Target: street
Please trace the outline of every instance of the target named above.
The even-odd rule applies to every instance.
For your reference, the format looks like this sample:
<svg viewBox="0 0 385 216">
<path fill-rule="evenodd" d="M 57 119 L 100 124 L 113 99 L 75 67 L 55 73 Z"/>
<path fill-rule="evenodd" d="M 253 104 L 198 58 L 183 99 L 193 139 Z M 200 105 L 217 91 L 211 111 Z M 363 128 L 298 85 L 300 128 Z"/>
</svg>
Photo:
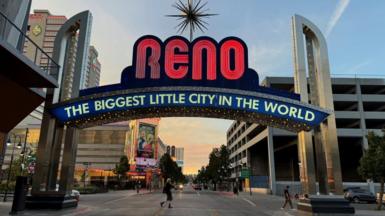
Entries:
<svg viewBox="0 0 385 216">
<path fill-rule="evenodd" d="M 20 215 L 60 215 L 64 216 L 87 215 L 118 215 L 141 216 L 181 215 L 186 216 L 212 216 L 259 215 L 263 216 L 272 215 L 276 216 L 283 215 L 294 215 L 288 210 L 283 211 L 279 208 L 282 203 L 282 199 L 274 196 L 260 195 L 253 195 L 252 199 L 246 195 L 235 196 L 228 192 L 198 191 L 193 190 L 190 186 L 186 186 L 183 191 L 174 191 L 173 196 L 173 208 L 170 209 L 166 207 L 161 208 L 159 202 L 165 199 L 165 195 L 159 192 L 151 192 L 153 193 L 143 192 L 137 194 L 133 191 L 118 191 L 102 194 L 82 195 L 78 208 L 72 209 L 58 210 L 27 210 Z M 2 215 L 7 215 L 10 208 L 6 209 L 3 203 L 0 207 Z M 259 199 L 264 201 L 259 203 Z"/>
<path fill-rule="evenodd" d="M 130 216 L 159 216 L 163 215 L 178 216 L 246 216 L 250 215 L 257 216 L 297 216 L 299 212 L 287 209 L 283 210 L 280 209 L 284 198 L 275 196 L 258 194 L 254 193 L 251 197 L 248 193 L 242 193 L 238 196 L 234 196 L 231 192 L 196 191 L 189 186 L 186 186 L 183 191 L 173 191 L 173 208 L 170 209 L 166 206 L 161 208 L 159 202 L 165 199 L 165 195 L 159 192 L 154 192 L 142 191 L 138 195 L 134 190 L 126 191 L 111 191 L 107 193 L 87 195 L 81 195 L 79 206 L 76 208 L 60 210 L 27 210 L 19 215 L 30 215 L 43 216 L 47 215 L 66 216 L 89 215 L 95 216 L 99 215 Z M 381 215 L 382 212 L 372 211 L 373 206 L 367 206 L 365 204 L 355 206 L 356 210 L 356 215 Z M 11 202 L 0 203 L 0 215 L 8 215 L 11 206 Z"/>
</svg>

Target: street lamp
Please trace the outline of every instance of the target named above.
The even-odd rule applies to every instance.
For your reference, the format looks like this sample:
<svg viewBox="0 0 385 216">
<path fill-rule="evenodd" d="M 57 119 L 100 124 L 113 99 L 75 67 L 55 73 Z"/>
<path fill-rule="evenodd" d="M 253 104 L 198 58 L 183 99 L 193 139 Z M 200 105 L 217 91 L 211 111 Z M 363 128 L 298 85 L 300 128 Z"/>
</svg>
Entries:
<svg viewBox="0 0 385 216">
<path fill-rule="evenodd" d="M 28 160 L 32 157 L 31 155 L 33 152 L 32 148 L 31 148 L 28 146 L 24 146 L 24 147 L 21 152 L 20 155 L 22 157 L 21 166 L 21 173 L 22 177 L 24 175 L 23 173 L 24 168 L 25 170 L 26 165 L 28 162 Z"/>
<path fill-rule="evenodd" d="M 88 169 L 91 164 L 90 162 L 83 162 L 83 164 L 85 167 L 83 175 L 84 177 L 84 188 L 86 188 L 86 175 L 88 171 Z"/>
<path fill-rule="evenodd" d="M 8 170 L 8 173 L 6 185 L 5 192 L 3 200 L 3 202 L 6 202 L 7 198 L 9 184 L 11 172 L 12 166 L 14 155 L 14 151 L 17 146 L 17 148 L 21 148 L 21 136 L 17 135 L 13 133 L 12 132 L 8 138 L 7 142 L 7 146 L 11 146 L 12 145 L 11 138 L 11 134 L 14 138 L 14 141 L 12 151 L 11 158 Z M 16 142 L 15 142 L 18 137 L 19 139 L 19 143 L 15 147 Z"/>
<path fill-rule="evenodd" d="M 26 144 L 27 146 L 27 142 L 29 131 L 29 130 L 27 127 L 26 130 L 24 141 L 24 144 L 23 149 L 20 155 L 22 156 L 22 159 L 21 164 L 23 165 L 25 160 L 26 146 L 27 148 Z"/>
</svg>

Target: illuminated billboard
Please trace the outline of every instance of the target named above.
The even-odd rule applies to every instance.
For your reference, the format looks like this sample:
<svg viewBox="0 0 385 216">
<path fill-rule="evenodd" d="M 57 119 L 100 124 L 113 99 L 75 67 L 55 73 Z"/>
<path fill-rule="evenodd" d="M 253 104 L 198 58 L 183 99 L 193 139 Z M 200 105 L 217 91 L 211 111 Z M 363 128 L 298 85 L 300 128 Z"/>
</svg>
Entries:
<svg viewBox="0 0 385 216">
<path fill-rule="evenodd" d="M 136 143 L 137 149 L 136 157 L 146 158 L 154 158 L 155 147 L 156 143 L 155 130 L 155 126 L 147 124 L 139 123 L 138 138 Z"/>
</svg>

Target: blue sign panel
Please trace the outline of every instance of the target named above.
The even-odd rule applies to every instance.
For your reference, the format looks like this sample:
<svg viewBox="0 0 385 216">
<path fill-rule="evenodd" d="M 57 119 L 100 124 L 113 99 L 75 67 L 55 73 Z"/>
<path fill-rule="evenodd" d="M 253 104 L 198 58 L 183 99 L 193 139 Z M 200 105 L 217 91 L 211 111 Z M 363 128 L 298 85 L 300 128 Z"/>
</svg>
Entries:
<svg viewBox="0 0 385 216">
<path fill-rule="evenodd" d="M 238 110 L 272 116 L 277 118 L 290 120 L 296 122 L 308 125 L 312 127 L 321 123 L 328 115 L 328 113 L 321 111 L 299 103 L 293 100 L 280 100 L 239 94 L 211 92 L 207 91 L 158 91 L 154 92 L 134 93 L 102 97 L 91 99 L 85 99 L 80 101 L 68 102 L 62 105 L 59 104 L 51 109 L 52 114 L 62 123 L 78 120 L 107 113 L 147 108 L 178 107 L 190 108 L 197 107 L 219 109 L 225 109 Z"/>
</svg>

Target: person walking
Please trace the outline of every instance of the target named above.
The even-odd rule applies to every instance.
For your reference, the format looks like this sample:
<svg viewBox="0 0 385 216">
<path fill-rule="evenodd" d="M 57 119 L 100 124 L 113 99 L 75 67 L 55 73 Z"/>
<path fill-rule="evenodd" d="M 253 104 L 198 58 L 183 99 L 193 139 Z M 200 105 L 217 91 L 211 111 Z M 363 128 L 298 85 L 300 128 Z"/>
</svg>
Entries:
<svg viewBox="0 0 385 216">
<path fill-rule="evenodd" d="M 238 190 L 239 186 L 238 185 L 238 181 L 236 181 L 233 186 L 233 191 L 234 195 L 239 195 Z"/>
<path fill-rule="evenodd" d="M 168 202 L 168 208 L 173 208 L 171 204 L 172 204 L 172 194 L 171 189 L 174 188 L 175 188 L 174 185 L 171 184 L 171 180 L 169 177 L 166 182 L 166 184 L 163 189 L 163 193 L 167 194 L 166 195 L 166 201 L 162 201 L 160 204 L 162 208 L 166 203 L 166 206 Z"/>
<path fill-rule="evenodd" d="M 136 187 L 137 194 L 139 194 L 139 192 L 141 185 L 140 181 L 138 180 L 136 183 L 135 187 Z"/>
<path fill-rule="evenodd" d="M 291 208 L 291 210 L 294 210 L 293 207 L 291 200 L 291 197 L 289 191 L 289 186 L 286 186 L 285 191 L 284 189 L 284 194 L 285 200 L 284 205 L 280 208 L 283 209 L 285 208 L 287 204 L 289 204 Z"/>
</svg>

